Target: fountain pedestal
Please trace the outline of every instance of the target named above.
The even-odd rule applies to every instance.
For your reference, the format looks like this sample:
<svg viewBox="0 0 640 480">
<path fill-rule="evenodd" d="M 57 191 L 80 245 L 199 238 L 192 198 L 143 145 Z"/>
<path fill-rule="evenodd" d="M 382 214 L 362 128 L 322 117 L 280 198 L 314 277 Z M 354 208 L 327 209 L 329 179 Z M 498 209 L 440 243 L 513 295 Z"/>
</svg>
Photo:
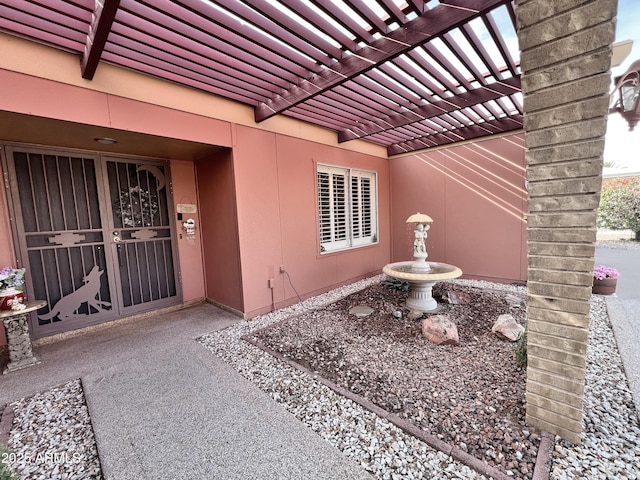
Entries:
<svg viewBox="0 0 640 480">
<path fill-rule="evenodd" d="M 436 282 L 409 282 L 411 286 L 410 296 L 406 299 L 406 307 L 411 310 L 415 310 L 423 312 L 431 312 L 437 310 L 437 303 L 432 294 L 432 289 Z"/>
<path fill-rule="evenodd" d="M 418 212 L 407 219 L 407 223 L 416 224 L 414 232 L 415 237 L 413 247 L 413 261 L 399 262 L 385 265 L 382 272 L 391 277 L 409 282 L 411 289 L 410 297 L 405 301 L 408 309 L 424 312 L 434 312 L 437 308 L 437 303 L 432 294 L 432 288 L 438 281 L 456 278 L 462 275 L 462 271 L 458 267 L 444 263 L 426 261 L 428 255 L 425 242 L 430 225 L 433 220 L 427 215 Z"/>
<path fill-rule="evenodd" d="M 411 285 L 411 290 L 410 295 L 406 302 L 407 308 L 423 312 L 434 312 L 437 308 L 437 303 L 432 294 L 432 288 L 439 281 L 456 278 L 462 275 L 461 269 L 455 266 L 444 263 L 436 262 L 426 262 L 430 268 L 426 271 L 417 271 L 414 267 L 415 263 L 411 261 L 404 261 L 386 265 L 383 269 L 383 273 L 391 277 L 406 281 Z"/>
</svg>

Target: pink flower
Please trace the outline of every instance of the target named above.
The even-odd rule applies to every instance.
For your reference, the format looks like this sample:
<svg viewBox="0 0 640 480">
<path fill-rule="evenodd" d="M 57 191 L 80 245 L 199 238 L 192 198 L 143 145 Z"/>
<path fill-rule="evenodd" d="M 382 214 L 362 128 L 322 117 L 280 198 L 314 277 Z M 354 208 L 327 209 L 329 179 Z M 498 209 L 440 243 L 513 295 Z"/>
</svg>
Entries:
<svg viewBox="0 0 640 480">
<path fill-rule="evenodd" d="M 619 277 L 619 271 L 612 267 L 608 267 L 604 265 L 598 265 L 594 270 L 593 275 L 595 279 L 602 280 L 608 278 L 615 279 Z"/>
</svg>

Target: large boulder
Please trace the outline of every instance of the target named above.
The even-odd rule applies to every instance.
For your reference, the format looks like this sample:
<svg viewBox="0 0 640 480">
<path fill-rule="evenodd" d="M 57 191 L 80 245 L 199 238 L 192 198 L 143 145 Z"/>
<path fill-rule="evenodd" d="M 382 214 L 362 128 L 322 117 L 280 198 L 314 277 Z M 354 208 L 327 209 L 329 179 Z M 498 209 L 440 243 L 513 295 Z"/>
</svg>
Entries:
<svg viewBox="0 0 640 480">
<path fill-rule="evenodd" d="M 492 332 L 494 333 L 502 339 L 514 342 L 518 339 L 519 336 L 523 334 L 525 330 L 523 326 L 516 322 L 514 318 L 511 314 L 501 314 L 492 327 Z"/>
<path fill-rule="evenodd" d="M 448 315 L 435 315 L 424 319 L 422 323 L 422 332 L 423 336 L 433 343 L 440 345 L 456 345 L 460 342 L 456 325 L 452 322 Z"/>
</svg>

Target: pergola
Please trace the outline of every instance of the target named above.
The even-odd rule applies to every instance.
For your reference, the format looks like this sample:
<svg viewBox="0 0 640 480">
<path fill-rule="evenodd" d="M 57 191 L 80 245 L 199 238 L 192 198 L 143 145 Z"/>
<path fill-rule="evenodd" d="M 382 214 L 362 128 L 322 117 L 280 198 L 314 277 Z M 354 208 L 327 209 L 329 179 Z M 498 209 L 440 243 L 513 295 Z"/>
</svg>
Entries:
<svg viewBox="0 0 640 480">
<path fill-rule="evenodd" d="M 64 0 L 53 2 L 42 0 L 5 0 L 0 7 L 0 31 L 79 55 L 78 75 L 91 80 L 102 61 L 208 92 L 252 106 L 258 123 L 280 114 L 334 130 L 340 143 L 360 138 L 386 147 L 389 156 L 523 128 L 523 114 L 514 8 L 510 0 L 217 0 L 180 0 L 170 1 L 132 0 Z"/>
</svg>

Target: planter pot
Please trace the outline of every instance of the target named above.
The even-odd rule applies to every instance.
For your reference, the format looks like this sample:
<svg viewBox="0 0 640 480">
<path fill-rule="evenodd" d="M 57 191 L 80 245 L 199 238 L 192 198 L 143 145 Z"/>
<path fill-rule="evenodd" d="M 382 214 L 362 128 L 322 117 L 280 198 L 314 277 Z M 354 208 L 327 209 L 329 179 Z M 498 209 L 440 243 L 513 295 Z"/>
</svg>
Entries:
<svg viewBox="0 0 640 480">
<path fill-rule="evenodd" d="M 13 305 L 20 303 L 24 303 L 24 292 L 13 288 L 8 289 L 0 290 L 0 310 L 11 310 Z"/>
<path fill-rule="evenodd" d="M 593 283 L 592 292 L 593 294 L 608 295 L 615 293 L 617 284 L 617 279 L 612 278 L 608 278 L 600 280 L 594 278 Z"/>
</svg>

